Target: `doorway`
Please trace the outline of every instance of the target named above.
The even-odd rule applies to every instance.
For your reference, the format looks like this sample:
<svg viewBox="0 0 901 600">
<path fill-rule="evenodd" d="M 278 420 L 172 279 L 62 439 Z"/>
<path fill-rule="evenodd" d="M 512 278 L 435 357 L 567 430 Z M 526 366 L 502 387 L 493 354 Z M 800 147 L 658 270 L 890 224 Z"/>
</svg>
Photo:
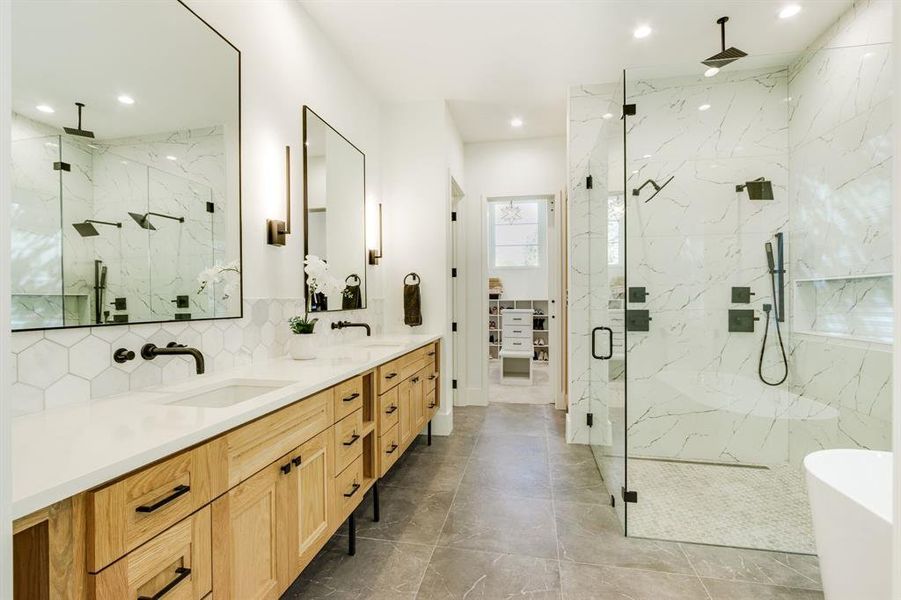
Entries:
<svg viewBox="0 0 901 600">
<path fill-rule="evenodd" d="M 559 249 L 555 195 L 487 197 L 484 205 L 487 230 L 486 243 L 483 249 L 483 265 L 487 287 L 484 300 L 486 377 L 489 402 L 520 404 L 554 404 L 557 399 L 560 352 L 558 344 L 556 308 L 559 304 L 558 250 Z"/>
</svg>

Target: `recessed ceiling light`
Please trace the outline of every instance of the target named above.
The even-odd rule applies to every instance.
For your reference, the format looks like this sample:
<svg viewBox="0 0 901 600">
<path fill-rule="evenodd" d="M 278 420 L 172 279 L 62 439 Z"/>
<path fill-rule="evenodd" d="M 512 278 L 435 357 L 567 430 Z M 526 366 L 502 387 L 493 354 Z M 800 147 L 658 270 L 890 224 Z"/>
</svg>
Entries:
<svg viewBox="0 0 901 600">
<path fill-rule="evenodd" d="M 653 31 L 651 27 L 647 25 L 641 25 L 634 30 L 633 35 L 636 39 L 642 39 L 648 37 Z"/>
<path fill-rule="evenodd" d="M 516 117 L 512 119 L 511 118 L 510 124 L 512 127 L 517 128 L 522 127 L 524 121 L 520 118 Z"/>
<path fill-rule="evenodd" d="M 634 170 L 630 173 L 632 174 L 635 175 L 633 174 L 638 174 L 639 172 L 638 170 Z"/>
<path fill-rule="evenodd" d="M 709 78 L 714 76 L 718 74 L 720 70 L 720 69 L 716 67 L 713 67 L 709 68 L 704 72 L 704 76 Z"/>
<path fill-rule="evenodd" d="M 44 104 L 40 104 L 35 107 L 38 111 L 45 113 L 54 113 L 55 111 L 51 106 Z"/>
<path fill-rule="evenodd" d="M 699 112 L 700 111 L 704 111 L 708 110 L 711 106 L 710 104 L 703 104 L 698 107 Z"/>
<path fill-rule="evenodd" d="M 797 4 L 790 4 L 781 9 L 779 13 L 779 18 L 786 19 L 794 16 L 798 14 L 801 10 L 801 6 Z"/>
<path fill-rule="evenodd" d="M 131 97 L 123 94 L 118 96 L 118 101 L 123 104 L 130 105 L 134 104 L 135 100 Z"/>
<path fill-rule="evenodd" d="M 172 161 L 176 161 L 177 159 L 178 158 L 172 155 L 167 155 L 165 158 L 168 160 Z"/>
<path fill-rule="evenodd" d="M 648 159 L 652 158 L 652 155 L 650 154 L 645 154 L 644 156 L 643 154 L 643 159 Z"/>
<path fill-rule="evenodd" d="M 613 116 L 613 114 L 608 112 L 603 115 L 602 116 L 603 119 L 608 120 L 612 118 Z"/>
</svg>

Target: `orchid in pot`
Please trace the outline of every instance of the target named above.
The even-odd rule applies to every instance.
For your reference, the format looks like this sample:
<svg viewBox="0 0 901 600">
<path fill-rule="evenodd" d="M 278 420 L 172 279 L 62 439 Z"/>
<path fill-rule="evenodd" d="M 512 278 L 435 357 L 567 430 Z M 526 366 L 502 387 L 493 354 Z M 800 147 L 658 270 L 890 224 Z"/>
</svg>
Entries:
<svg viewBox="0 0 901 600">
<path fill-rule="evenodd" d="M 315 255 L 307 255 L 304 261 L 304 270 L 307 276 L 306 282 L 308 290 L 310 307 L 314 309 L 327 310 L 327 298 L 340 298 L 345 290 L 345 285 L 330 273 L 328 263 L 323 259 Z"/>
<path fill-rule="evenodd" d="M 294 335 L 289 339 L 288 346 L 289 353 L 292 358 L 296 360 L 306 360 L 315 358 L 315 348 L 316 344 L 314 336 L 314 328 L 318 319 L 315 318 L 311 319 L 306 314 L 302 316 L 295 316 L 289 319 L 288 323 L 291 330 Z"/>
</svg>

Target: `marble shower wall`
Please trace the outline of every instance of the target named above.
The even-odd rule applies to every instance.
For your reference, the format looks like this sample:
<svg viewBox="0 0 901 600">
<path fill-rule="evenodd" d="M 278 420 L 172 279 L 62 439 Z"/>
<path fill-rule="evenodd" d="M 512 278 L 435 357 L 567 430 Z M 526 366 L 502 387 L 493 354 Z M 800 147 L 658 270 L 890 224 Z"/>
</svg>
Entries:
<svg viewBox="0 0 901 600">
<path fill-rule="evenodd" d="M 198 348 L 205 354 L 207 373 L 284 355 L 290 333 L 286 322 L 290 317 L 304 312 L 301 299 L 245 299 L 243 318 L 156 324 L 143 324 L 19 332 L 12 332 L 11 371 L 16 379 L 12 387 L 12 411 L 14 415 L 33 413 L 71 403 L 91 400 L 162 384 L 169 384 L 194 377 L 193 361 L 182 357 L 163 357 L 150 361 L 138 359 L 119 365 L 112 360 L 112 353 L 121 346 L 137 352 L 148 341 L 162 346 L 173 340 Z M 374 334 L 382 333 L 383 309 L 382 300 L 370 298 L 366 310 L 325 313 L 318 316 L 317 335 L 323 347 L 366 334 L 358 330 L 332 331 L 329 323 L 339 320 L 364 321 L 372 325 Z"/>
<path fill-rule="evenodd" d="M 783 68 L 751 69 L 724 71 L 713 79 L 701 76 L 647 77 L 640 71 L 627 72 L 627 101 L 637 105 L 637 115 L 628 121 L 628 187 L 636 188 L 649 178 L 659 183 L 675 177 L 655 198 L 646 201 L 653 191 L 648 185 L 639 196 L 627 195 L 628 286 L 648 288 L 648 302 L 628 304 L 630 310 L 648 310 L 652 319 L 648 332 L 628 332 L 628 449 L 631 456 L 762 464 L 786 461 L 789 429 L 786 412 L 793 398 L 757 382 L 757 364 L 763 333 L 762 320 L 753 334 L 728 332 L 728 309 L 754 308 L 759 316 L 762 303 L 772 303 L 763 244 L 787 226 L 789 215 L 788 174 L 788 71 Z M 752 201 L 734 186 L 762 176 L 773 182 L 774 201 Z M 731 303 L 732 286 L 750 286 L 755 295 L 750 306 Z M 770 337 L 766 370 L 771 378 L 779 379 L 778 350 Z"/>
<path fill-rule="evenodd" d="M 791 461 L 798 462 L 810 451 L 838 446 L 890 450 L 891 408 L 892 269 L 891 188 L 892 133 L 891 106 L 891 3 L 883 1 L 859 1 L 790 68 L 790 189 L 791 201 L 790 272 L 794 306 L 790 390 L 825 405 L 838 416 L 831 419 L 793 421 L 790 434 Z"/>
</svg>

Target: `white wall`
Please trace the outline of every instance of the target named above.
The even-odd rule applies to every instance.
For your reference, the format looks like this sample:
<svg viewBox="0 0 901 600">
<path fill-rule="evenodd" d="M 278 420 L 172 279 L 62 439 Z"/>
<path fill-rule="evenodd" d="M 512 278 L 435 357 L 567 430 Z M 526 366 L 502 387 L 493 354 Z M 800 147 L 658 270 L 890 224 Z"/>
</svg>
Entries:
<svg viewBox="0 0 901 600">
<path fill-rule="evenodd" d="M 10 347 L 9 320 L 10 285 L 9 228 L 10 185 L 9 181 L 10 161 L 10 125 L 12 108 L 10 98 L 11 2 L 0 2 L 0 355 L 8 356 Z M 0 598 L 12 598 L 12 574 L 11 554 L 12 540 L 10 516 L 10 486 L 11 482 L 10 437 L 10 361 L 4 360 L 0 369 Z"/>
<path fill-rule="evenodd" d="M 487 402 L 487 382 L 485 378 L 483 303 L 482 290 L 487 286 L 487 233 L 485 199 L 489 197 L 508 196 L 554 195 L 566 185 L 566 137 L 549 137 L 509 141 L 466 144 L 464 150 L 466 184 L 462 227 L 466 230 L 466 260 L 461 273 L 466 279 L 467 297 L 464 324 L 466 347 L 462 378 L 465 386 L 459 398 L 460 404 L 483 404 Z M 504 274 L 505 290 L 508 281 L 515 286 L 515 281 Z M 515 287 L 509 292 L 519 293 Z"/>
<path fill-rule="evenodd" d="M 198 0 L 189 0 L 190 7 L 242 51 L 242 115 L 244 287 L 246 297 L 298 298 L 303 293 L 302 260 L 303 247 L 302 222 L 302 106 L 307 104 L 366 154 L 367 195 L 378 197 L 380 186 L 380 104 L 375 94 L 346 64 L 340 55 L 299 4 L 289 0 L 274 0 L 270 2 Z M 268 218 L 284 218 L 284 145 L 292 145 L 293 229 L 285 247 L 267 246 L 265 223 Z M 379 273 L 370 266 L 369 300 L 382 289 L 375 282 Z"/>
<path fill-rule="evenodd" d="M 384 145 L 382 154 L 384 282 L 385 286 L 385 329 L 389 332 L 435 332 L 448 334 L 451 317 L 450 254 L 448 244 L 450 232 L 450 176 L 463 186 L 463 158 L 462 143 L 443 100 L 387 105 L 383 114 Z M 404 324 L 403 303 L 403 279 L 411 271 L 421 276 L 422 326 L 410 327 Z M 451 398 L 450 377 L 452 339 L 446 335 L 442 364 L 442 398 Z M 450 402 L 444 402 L 434 424 L 436 434 L 449 433 L 452 428 L 452 407 Z"/>
<path fill-rule="evenodd" d="M 901 364 L 896 357 L 893 361 L 893 382 L 892 386 L 893 402 L 892 447 L 894 451 L 894 475 L 893 498 L 894 504 L 893 527 L 893 565 L 897 565 L 901 559 L 901 417 Z M 893 231 L 901 233 L 901 156 L 896 152 L 893 158 L 892 202 L 893 210 Z M 895 9 L 892 18 L 894 44 L 892 50 L 892 80 L 896 82 L 901 81 L 901 54 L 897 40 L 901 40 L 901 10 Z M 895 252 L 893 258 L 893 298 L 901 298 L 901 252 Z M 893 305 L 894 323 L 894 349 L 901 348 L 901 328 L 896 324 L 901 324 L 901 302 L 895 301 Z M 892 104 L 892 123 L 901 123 L 901 94 L 894 94 Z M 893 573 L 893 600 L 901 600 L 901 570 L 895 569 Z M 894 127 L 894 143 L 896 148 L 901 148 L 901 128 Z"/>
</svg>

